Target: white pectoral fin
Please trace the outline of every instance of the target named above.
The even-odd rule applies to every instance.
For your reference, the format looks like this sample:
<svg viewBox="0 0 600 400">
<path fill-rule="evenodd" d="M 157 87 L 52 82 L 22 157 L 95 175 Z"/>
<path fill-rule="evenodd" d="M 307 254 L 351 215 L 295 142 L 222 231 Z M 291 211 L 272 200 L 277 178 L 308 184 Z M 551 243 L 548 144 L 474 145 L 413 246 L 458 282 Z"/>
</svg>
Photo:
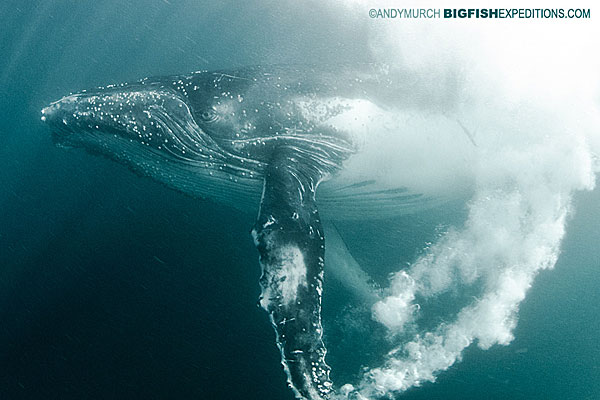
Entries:
<svg viewBox="0 0 600 400">
<path fill-rule="evenodd" d="M 327 244 L 325 254 L 325 261 L 327 268 L 327 276 L 337 280 L 363 304 L 370 306 L 380 300 L 380 293 L 373 280 L 368 273 L 363 270 L 349 251 L 347 247 L 334 224 L 331 222 L 324 222 L 323 225 L 327 239 Z"/>
<path fill-rule="evenodd" d="M 277 336 L 277 344 L 282 354 L 282 363 L 290 385 L 298 398 L 321 400 L 328 397 L 333 385 L 329 378 L 329 367 L 325 362 L 326 349 L 322 339 L 321 310 L 321 301 L 324 261 L 324 238 L 314 196 L 315 180 L 308 170 L 299 168 L 295 154 L 284 149 L 274 157 L 266 171 L 263 196 L 257 221 L 252 232 L 259 253 L 262 272 L 260 283 L 262 291 L 260 305 L 268 312 Z"/>
</svg>

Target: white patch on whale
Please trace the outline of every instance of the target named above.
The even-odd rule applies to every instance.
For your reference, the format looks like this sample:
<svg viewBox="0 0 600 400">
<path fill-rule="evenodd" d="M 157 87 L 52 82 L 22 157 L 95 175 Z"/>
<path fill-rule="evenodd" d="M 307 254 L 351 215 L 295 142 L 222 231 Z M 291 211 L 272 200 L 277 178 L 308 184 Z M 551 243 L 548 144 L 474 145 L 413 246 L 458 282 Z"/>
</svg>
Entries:
<svg viewBox="0 0 600 400">
<path fill-rule="evenodd" d="M 268 310 L 273 298 L 277 300 L 278 304 L 289 306 L 295 302 L 297 298 L 298 288 L 302 286 L 306 287 L 307 283 L 306 275 L 307 271 L 303 254 L 297 246 L 291 245 L 286 245 L 274 250 L 277 260 L 281 260 L 281 264 L 274 266 L 269 266 L 268 270 L 272 272 L 269 276 L 269 284 L 264 288 L 260 302 L 262 308 Z"/>
</svg>

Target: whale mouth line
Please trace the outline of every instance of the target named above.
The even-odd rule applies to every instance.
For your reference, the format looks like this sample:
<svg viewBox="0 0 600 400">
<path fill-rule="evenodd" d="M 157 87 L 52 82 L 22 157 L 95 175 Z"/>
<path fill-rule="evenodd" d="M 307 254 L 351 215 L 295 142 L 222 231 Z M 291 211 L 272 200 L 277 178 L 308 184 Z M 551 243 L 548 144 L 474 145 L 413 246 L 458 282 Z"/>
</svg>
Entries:
<svg viewBox="0 0 600 400">
<path fill-rule="evenodd" d="M 88 92 L 66 96 L 52 103 L 41 110 L 41 121 L 50 126 L 52 136 L 56 144 L 64 144 L 70 142 L 81 142 L 80 146 L 85 146 L 87 134 L 117 135 L 132 141 L 138 141 L 144 144 L 158 141 L 162 135 L 164 140 L 178 140 L 178 136 L 184 137 L 189 134 L 199 134 L 199 130 L 186 130 L 184 121 L 193 118 L 185 102 L 178 93 L 167 88 L 157 90 L 150 87 L 144 87 L 131 92 Z M 160 109 L 171 105 L 179 105 L 180 109 L 175 111 L 185 110 L 188 116 L 182 116 L 180 112 L 171 112 Z M 159 117 L 169 115 L 169 124 Z M 187 142 L 194 142 L 198 138 L 188 138 Z M 181 117 L 181 121 L 176 121 L 177 117 Z"/>
<path fill-rule="evenodd" d="M 199 173 L 201 169 L 208 170 L 207 174 L 233 180 L 241 178 L 261 178 L 264 163 L 259 160 L 231 153 L 202 129 L 198 124 L 185 97 L 176 91 L 166 88 L 153 88 L 148 86 L 134 92 L 121 94 L 116 92 L 105 94 L 92 92 L 66 96 L 52 103 L 41 110 L 41 119 L 51 130 L 51 138 L 54 145 L 61 148 L 81 148 L 94 155 L 99 155 L 128 164 L 135 163 L 138 158 L 125 156 L 126 151 L 138 153 L 145 152 L 153 154 L 145 164 L 171 163 L 188 170 L 192 173 Z M 137 170 L 136 165 L 129 165 L 132 169 Z"/>
</svg>

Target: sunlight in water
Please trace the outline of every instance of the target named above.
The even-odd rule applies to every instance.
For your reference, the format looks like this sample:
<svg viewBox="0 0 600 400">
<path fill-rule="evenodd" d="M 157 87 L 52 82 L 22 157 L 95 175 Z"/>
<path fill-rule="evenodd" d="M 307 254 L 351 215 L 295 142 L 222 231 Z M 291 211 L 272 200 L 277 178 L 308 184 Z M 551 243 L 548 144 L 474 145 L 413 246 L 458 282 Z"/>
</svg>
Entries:
<svg viewBox="0 0 600 400">
<path fill-rule="evenodd" d="M 416 332 L 411 340 L 398 342 L 381 366 L 371 366 L 358 384 L 343 386 L 341 393 L 359 398 L 370 398 L 404 390 L 435 379 L 437 374 L 460 360 L 463 350 L 475 342 L 480 349 L 487 349 L 495 344 L 507 345 L 512 341 L 519 307 L 539 271 L 552 268 L 557 260 L 574 191 L 593 189 L 600 163 L 598 159 L 600 130 L 599 100 L 600 64 L 600 31 L 588 21 L 534 20 L 372 20 L 370 28 L 372 50 L 376 58 L 397 68 L 419 71 L 446 91 L 456 90 L 453 107 L 459 120 L 467 127 L 476 147 L 476 156 L 469 168 L 475 182 L 475 191 L 468 203 L 469 214 L 463 225 L 453 227 L 407 268 L 394 274 L 384 297 L 372 307 L 372 317 L 388 329 L 391 338 L 404 332 Z M 433 329 L 421 328 L 419 324 L 422 317 L 419 303 L 432 300 L 457 287 L 478 287 L 478 295 L 456 313 L 445 315 L 445 322 Z M 360 19 L 369 11 L 361 1 L 348 6 L 349 13 Z M 452 83 L 461 82 L 458 89 L 442 86 L 449 72 L 459 77 Z M 412 2 L 401 7 L 440 8 L 439 4 Z M 377 7 L 399 7 L 397 2 L 378 2 Z M 546 2 L 528 7 L 552 7 Z M 481 3 L 471 2 L 472 8 L 481 7 Z"/>
</svg>

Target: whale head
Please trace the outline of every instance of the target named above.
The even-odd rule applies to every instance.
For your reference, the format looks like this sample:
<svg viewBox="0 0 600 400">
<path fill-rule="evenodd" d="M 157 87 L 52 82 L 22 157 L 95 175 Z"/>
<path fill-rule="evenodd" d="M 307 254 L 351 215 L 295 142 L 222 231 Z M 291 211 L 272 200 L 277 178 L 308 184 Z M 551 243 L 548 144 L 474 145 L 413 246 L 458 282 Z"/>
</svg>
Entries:
<svg viewBox="0 0 600 400">
<path fill-rule="evenodd" d="M 235 152 L 227 135 L 232 135 L 235 128 L 217 106 L 214 93 L 205 89 L 207 85 L 199 86 L 198 76 L 158 78 L 130 84 L 116 85 L 70 95 L 52 103 L 41 111 L 41 119 L 51 128 L 53 141 L 59 146 L 82 148 L 94 154 L 99 154 L 126 165 L 135 172 L 152 178 L 188 194 L 210 197 L 207 189 L 198 194 L 199 187 L 208 179 L 213 181 L 217 178 L 228 181 L 256 177 L 263 165 L 247 153 Z"/>
<path fill-rule="evenodd" d="M 201 161 L 209 157 L 211 140 L 195 122 L 188 100 L 185 96 L 169 87 L 142 84 L 124 85 L 109 87 L 66 96 L 43 109 L 41 119 L 48 124 L 51 129 L 56 144 L 68 147 L 81 147 L 112 157 L 120 158 L 126 147 L 129 152 L 135 147 L 154 154 L 158 158 L 190 162 Z"/>
</svg>

